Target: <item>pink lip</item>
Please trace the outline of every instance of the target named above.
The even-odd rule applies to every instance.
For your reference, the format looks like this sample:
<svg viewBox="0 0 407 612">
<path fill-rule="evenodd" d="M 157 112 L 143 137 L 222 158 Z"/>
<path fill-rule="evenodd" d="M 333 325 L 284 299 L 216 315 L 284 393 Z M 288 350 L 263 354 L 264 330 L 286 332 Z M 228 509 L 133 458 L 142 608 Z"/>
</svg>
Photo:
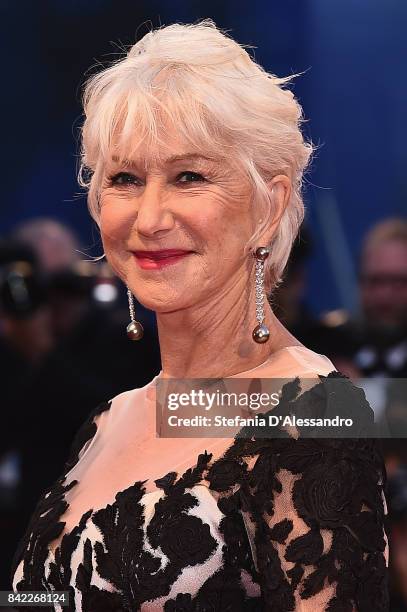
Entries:
<svg viewBox="0 0 407 612">
<path fill-rule="evenodd" d="M 184 257 L 192 252 L 178 249 L 166 249 L 168 250 L 152 251 L 134 251 L 133 254 L 137 262 L 142 269 L 158 269 L 178 262 Z"/>
</svg>

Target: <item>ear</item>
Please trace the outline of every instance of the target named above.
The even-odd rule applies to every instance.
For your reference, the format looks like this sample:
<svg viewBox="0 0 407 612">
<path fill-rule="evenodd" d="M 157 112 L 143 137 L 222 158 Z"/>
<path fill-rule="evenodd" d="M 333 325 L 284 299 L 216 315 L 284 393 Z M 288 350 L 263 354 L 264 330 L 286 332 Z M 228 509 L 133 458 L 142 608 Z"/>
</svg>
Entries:
<svg viewBox="0 0 407 612">
<path fill-rule="evenodd" d="M 272 178 L 267 184 L 271 194 L 271 206 L 268 224 L 263 235 L 265 244 L 269 244 L 275 234 L 280 221 L 286 209 L 290 199 L 292 190 L 291 182 L 288 176 L 280 174 Z"/>
</svg>

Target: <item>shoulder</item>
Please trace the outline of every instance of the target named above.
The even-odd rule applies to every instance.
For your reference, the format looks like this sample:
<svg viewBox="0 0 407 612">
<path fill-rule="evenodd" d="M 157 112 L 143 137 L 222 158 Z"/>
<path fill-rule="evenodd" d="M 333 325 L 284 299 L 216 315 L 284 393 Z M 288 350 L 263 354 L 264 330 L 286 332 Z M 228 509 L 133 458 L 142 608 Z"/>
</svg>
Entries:
<svg viewBox="0 0 407 612">
<path fill-rule="evenodd" d="M 310 407 L 315 407 L 315 416 L 333 416 L 354 417 L 358 420 L 363 420 L 363 425 L 374 423 L 374 413 L 367 400 L 363 389 L 354 384 L 350 378 L 338 371 L 327 356 L 315 352 L 302 345 L 286 347 L 275 361 L 271 360 L 263 376 L 269 375 L 273 378 L 280 378 L 290 382 L 285 385 L 283 397 L 288 398 L 291 409 L 295 406 L 298 410 L 305 409 L 309 411 Z"/>
<path fill-rule="evenodd" d="M 326 375 L 335 370 L 335 367 L 328 357 L 315 352 L 302 345 L 297 345 L 293 346 L 288 346 L 271 355 L 265 364 L 256 370 L 259 377 L 270 378 L 294 378 L 298 376 L 303 377 L 317 378 L 319 374 Z"/>
<path fill-rule="evenodd" d="M 332 372 L 336 372 L 336 368 L 329 358 L 325 355 L 317 353 L 302 345 L 287 347 L 288 357 L 294 368 L 296 367 L 299 375 L 327 375 Z"/>
<path fill-rule="evenodd" d="M 96 437 L 111 431 L 131 413 L 135 411 L 135 407 L 140 407 L 145 404 L 146 394 L 153 381 L 147 384 L 147 385 L 124 391 L 106 400 L 101 402 L 93 408 L 74 436 L 64 467 L 65 474 L 74 467 L 84 455 L 90 444 Z"/>
</svg>

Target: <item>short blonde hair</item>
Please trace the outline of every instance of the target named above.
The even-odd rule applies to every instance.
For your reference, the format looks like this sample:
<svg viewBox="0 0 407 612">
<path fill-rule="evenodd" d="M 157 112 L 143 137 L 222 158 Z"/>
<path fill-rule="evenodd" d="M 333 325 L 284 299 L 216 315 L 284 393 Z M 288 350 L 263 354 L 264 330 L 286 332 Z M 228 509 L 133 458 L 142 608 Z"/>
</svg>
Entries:
<svg viewBox="0 0 407 612">
<path fill-rule="evenodd" d="M 105 163 L 112 150 L 122 159 L 129 158 L 139 146 L 160 149 L 160 143 L 165 142 L 164 117 L 166 126 L 170 122 L 185 141 L 198 149 L 222 157 L 233 159 L 241 166 L 253 185 L 253 200 L 259 207 L 259 216 L 263 221 L 244 248 L 246 253 L 260 245 L 259 238 L 269 222 L 272 214 L 272 198 L 266 182 L 279 173 L 290 177 L 292 190 L 290 201 L 280 220 L 270 245 L 271 253 L 266 261 L 265 276 L 268 291 L 279 282 L 304 215 L 302 193 L 303 174 L 309 162 L 313 147 L 310 142 L 306 142 L 301 132 L 302 110 L 292 93 L 283 87 L 294 77 L 279 78 L 267 72 L 252 59 L 244 48 L 216 27 L 210 19 L 191 25 L 174 24 L 149 32 L 127 52 L 126 56 L 89 79 L 85 85 L 83 100 L 85 119 L 82 130 L 81 167 L 79 173 L 79 183 L 88 189 L 89 212 L 98 224 L 100 215 L 100 189 Z"/>
</svg>

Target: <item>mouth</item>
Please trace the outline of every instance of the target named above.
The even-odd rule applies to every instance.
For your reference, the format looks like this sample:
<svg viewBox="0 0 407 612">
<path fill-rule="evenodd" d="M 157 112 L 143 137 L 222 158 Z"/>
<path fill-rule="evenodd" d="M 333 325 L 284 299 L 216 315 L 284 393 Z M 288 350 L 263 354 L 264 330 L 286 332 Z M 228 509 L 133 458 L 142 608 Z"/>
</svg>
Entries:
<svg viewBox="0 0 407 612">
<path fill-rule="evenodd" d="M 153 251 L 133 251 L 132 253 L 138 264 L 143 269 L 157 269 L 177 263 L 193 252 L 179 249 L 165 249 L 167 250 Z"/>
</svg>

